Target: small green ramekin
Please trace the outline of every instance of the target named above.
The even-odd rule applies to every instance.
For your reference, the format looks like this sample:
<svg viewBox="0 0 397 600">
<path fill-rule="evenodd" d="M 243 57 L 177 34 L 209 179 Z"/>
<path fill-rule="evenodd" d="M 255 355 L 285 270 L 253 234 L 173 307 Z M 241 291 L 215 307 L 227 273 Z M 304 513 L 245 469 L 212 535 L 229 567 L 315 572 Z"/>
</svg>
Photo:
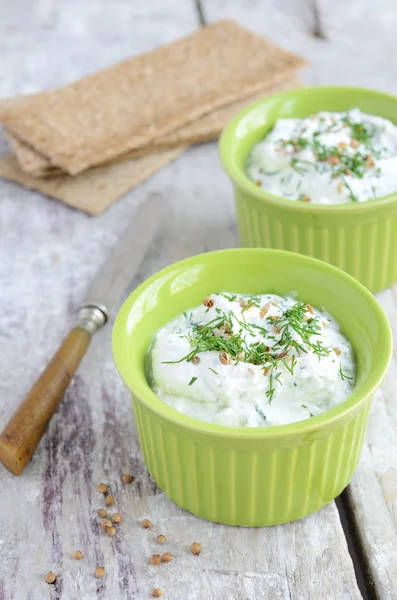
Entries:
<svg viewBox="0 0 397 600">
<path fill-rule="evenodd" d="M 115 321 L 112 344 L 115 363 L 122 378 L 132 395 L 138 433 L 144 460 L 153 479 L 175 503 L 194 514 L 210 520 L 232 525 L 259 526 L 278 524 L 301 518 L 319 509 L 337 496 L 349 482 L 356 468 L 362 447 L 372 395 L 384 376 L 391 357 L 392 345 L 390 326 L 382 308 L 366 288 L 341 270 L 306 256 L 282 251 L 259 249 L 233 249 L 200 255 L 177 263 L 152 276 L 135 290 L 124 303 Z M 353 394 L 345 401 L 323 414 L 301 422 L 281 426 L 258 428 L 230 427 L 203 422 L 180 413 L 160 400 L 149 387 L 145 374 L 147 351 L 153 336 L 160 327 L 189 308 L 198 305 L 209 293 L 220 290 L 243 293 L 288 293 L 295 290 L 303 301 L 326 308 L 340 324 L 343 332 L 352 342 L 357 363 L 357 381 Z"/>
<path fill-rule="evenodd" d="M 220 140 L 220 154 L 224 169 L 233 182 L 241 244 L 247 247 L 262 247 L 282 249 L 309 255 L 337 266 L 356 278 L 374 293 L 397 282 L 397 192 L 387 196 L 366 202 L 332 205 L 324 205 L 287 200 L 267 192 L 250 181 L 245 173 L 246 161 L 251 148 L 262 139 L 272 127 L 277 118 L 302 118 L 320 111 L 331 111 L 340 112 L 357 107 L 367 113 L 384 117 L 397 124 L 397 97 L 366 89 L 331 86 L 299 89 L 271 96 L 250 106 L 237 115 L 224 130 Z"/>
</svg>

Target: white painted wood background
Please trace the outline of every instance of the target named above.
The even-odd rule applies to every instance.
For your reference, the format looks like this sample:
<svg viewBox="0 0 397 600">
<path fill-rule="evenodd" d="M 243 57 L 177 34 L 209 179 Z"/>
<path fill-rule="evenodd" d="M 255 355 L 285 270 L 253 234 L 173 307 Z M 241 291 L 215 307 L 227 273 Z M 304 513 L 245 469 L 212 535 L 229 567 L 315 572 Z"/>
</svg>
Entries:
<svg viewBox="0 0 397 600">
<path fill-rule="evenodd" d="M 188 600 L 347 600 L 361 598 L 338 512 L 334 503 L 300 522 L 267 529 L 229 528 L 200 520 L 179 509 L 149 480 L 140 454 L 129 396 L 119 379 L 112 362 L 110 344 L 111 326 L 107 326 L 95 339 L 30 466 L 19 479 L 0 468 L 0 600 L 132 600 L 149 598 L 154 587 L 161 586 L 165 599 Z M 215 143 L 191 149 L 99 217 L 91 218 L 52 200 L 7 182 L 0 181 L 0 426 L 6 422 L 72 324 L 74 312 L 92 278 L 120 236 L 127 221 L 151 190 L 162 190 L 170 210 L 160 235 L 135 280 L 135 284 L 162 266 L 195 253 L 238 244 L 231 188 L 220 168 Z M 194 0 L 84 0 L 37 0 L 4 2 L 0 22 L 0 97 L 51 88 L 190 32 L 201 25 Z M 222 17 L 232 17 L 313 62 L 302 77 L 307 84 L 336 83 L 359 85 L 397 92 L 397 71 L 394 60 L 397 25 L 397 7 L 394 0 L 322 0 L 315 4 L 310 0 L 201 0 L 202 14 L 208 23 Z M 375 587 L 379 599 L 397 599 L 397 364 L 394 360 L 385 385 L 373 405 L 367 440 L 360 466 L 347 495 Z M 103 504 L 95 486 L 102 481 L 109 482 L 124 520 L 115 538 L 105 537 L 96 525 L 96 510 Z M 149 555 L 157 550 L 155 535 L 161 531 L 168 537 L 165 548 L 177 556 L 170 565 L 148 566 Z M 397 341 L 397 288 L 378 295 L 390 318 Z M 129 487 L 119 482 L 122 472 L 133 472 L 138 481 Z M 192 556 L 187 549 L 193 540 L 204 544 L 200 558 Z M 58 575 L 56 586 L 46 585 L 43 575 L 51 569 Z M 138 521 L 148 516 L 154 524 L 153 530 L 142 531 Z M 106 566 L 105 579 L 94 579 L 95 566 Z M 71 554 L 78 548 L 85 554 L 81 562 L 74 561 Z"/>
</svg>

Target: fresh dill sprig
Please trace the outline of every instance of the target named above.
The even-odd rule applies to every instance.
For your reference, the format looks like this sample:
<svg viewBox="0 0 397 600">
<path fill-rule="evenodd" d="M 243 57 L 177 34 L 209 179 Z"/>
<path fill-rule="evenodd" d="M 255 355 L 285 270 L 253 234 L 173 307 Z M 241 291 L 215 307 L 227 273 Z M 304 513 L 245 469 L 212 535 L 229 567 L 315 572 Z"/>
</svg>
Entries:
<svg viewBox="0 0 397 600">
<path fill-rule="evenodd" d="M 346 380 L 350 380 L 350 381 L 354 379 L 354 377 L 352 376 L 347 375 L 346 372 L 344 372 L 342 368 L 342 364 L 340 362 L 340 367 L 339 371 L 342 381 Z"/>
<path fill-rule="evenodd" d="M 260 417 L 265 423 L 267 419 L 265 415 L 261 409 L 255 401 L 253 404 L 256 411 Z"/>
<path fill-rule="evenodd" d="M 324 345 L 320 337 L 322 331 L 319 318 L 315 315 L 313 309 L 303 302 L 298 301 L 284 311 L 270 300 L 271 305 L 277 307 L 279 314 L 266 316 L 267 327 L 247 322 L 243 306 L 240 318 L 231 311 L 223 312 L 207 323 L 193 321 L 190 331 L 182 337 L 188 341 L 191 349 L 186 355 L 175 361 L 164 361 L 164 364 L 177 364 L 185 361 L 190 363 L 198 354 L 207 352 L 226 353 L 234 364 L 241 362 L 259 366 L 269 378 L 266 394 L 269 405 L 273 400 L 277 384 L 281 385 L 282 368 L 285 368 L 292 376 L 297 362 L 297 357 L 304 353 L 312 352 L 319 358 L 330 355 L 331 349 Z M 260 307 L 260 296 L 247 297 L 247 305 Z M 263 338 L 250 343 L 250 337 Z M 229 301 L 234 301 L 237 296 L 228 296 Z M 193 377 L 190 386 L 197 379 Z M 216 371 L 209 367 L 211 371 L 218 375 Z"/>
</svg>

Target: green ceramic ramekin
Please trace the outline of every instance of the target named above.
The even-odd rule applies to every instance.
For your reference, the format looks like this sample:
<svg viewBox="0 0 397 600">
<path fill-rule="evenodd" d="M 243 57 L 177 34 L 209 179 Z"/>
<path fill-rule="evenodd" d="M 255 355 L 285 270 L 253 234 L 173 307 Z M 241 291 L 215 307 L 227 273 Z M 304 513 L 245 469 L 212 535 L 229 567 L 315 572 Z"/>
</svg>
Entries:
<svg viewBox="0 0 397 600">
<path fill-rule="evenodd" d="M 224 130 L 220 142 L 220 155 L 225 170 L 233 182 L 241 242 L 243 246 L 284 249 L 312 256 L 335 265 L 349 273 L 369 288 L 374 293 L 397 282 L 397 192 L 388 196 L 367 202 L 335 205 L 323 205 L 287 200 L 267 192 L 250 181 L 245 173 L 245 166 L 250 149 L 266 135 L 277 118 L 302 118 L 322 110 L 339 112 L 356 107 L 367 113 L 385 117 L 397 124 L 397 97 L 370 90 L 356 88 L 331 86 L 300 89 L 272 96 L 254 104 L 237 115 Z"/>
<path fill-rule="evenodd" d="M 390 360 L 392 345 L 390 328 L 386 316 L 376 300 L 364 286 L 339 269 L 303 255 L 267 249 L 232 249 L 200 255 L 174 264 L 148 279 L 128 297 L 117 316 L 113 332 L 113 354 L 118 371 L 132 395 L 138 433 L 144 460 L 152 477 L 171 499 L 189 512 L 207 519 L 232 525 L 258 526 L 271 525 L 298 519 L 319 509 L 338 495 L 349 482 L 357 466 L 365 433 L 371 397 L 384 376 Z M 230 427 L 208 423 L 183 415 L 160 400 L 149 387 L 145 374 L 145 365 L 148 348 L 154 333 L 167 322 L 189 308 L 198 305 L 209 293 L 220 290 L 244 293 L 272 292 L 282 294 L 296 291 L 303 301 L 326 308 L 334 316 L 353 345 L 357 363 L 357 382 L 354 392 L 346 401 L 323 414 L 307 420 L 282 426 L 258 428 Z"/>
</svg>

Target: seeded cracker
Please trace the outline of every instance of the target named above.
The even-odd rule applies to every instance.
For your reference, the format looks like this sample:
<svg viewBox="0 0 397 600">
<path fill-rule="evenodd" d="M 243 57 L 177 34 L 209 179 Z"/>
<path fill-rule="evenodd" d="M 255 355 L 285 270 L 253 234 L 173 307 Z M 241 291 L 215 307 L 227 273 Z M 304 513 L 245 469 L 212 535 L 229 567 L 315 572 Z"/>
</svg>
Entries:
<svg viewBox="0 0 397 600">
<path fill-rule="evenodd" d="M 37 178 L 25 173 L 21 170 L 15 157 L 11 153 L 0 157 L 0 177 L 22 184 L 26 188 L 40 191 L 44 194 L 60 200 L 69 205 L 92 215 L 98 215 L 131 189 L 140 183 L 183 152 L 185 148 L 179 148 L 171 151 L 160 153 L 139 159 L 131 159 L 114 165 L 94 168 L 75 177 L 64 175 L 47 180 Z"/>
<path fill-rule="evenodd" d="M 92 166 L 148 144 L 153 140 L 226 104 L 241 99 L 241 89 L 247 95 L 257 93 L 263 86 L 263 82 L 274 83 L 281 71 L 292 72 L 306 64 L 303 60 L 279 48 L 271 42 L 242 28 L 232 21 L 222 21 L 201 29 L 190 36 L 148 53 L 136 57 L 56 90 L 34 95 L 12 105 L 8 102 L 0 106 L 0 119 L 15 136 L 26 142 L 68 173 L 75 175 Z"/>
<path fill-rule="evenodd" d="M 138 158 L 161 151 L 168 150 L 183 145 L 191 145 L 217 139 L 223 129 L 233 116 L 250 104 L 275 93 L 291 90 L 301 86 L 299 79 L 295 76 L 281 72 L 278 76 L 280 82 L 276 84 L 266 85 L 258 92 L 243 99 L 221 107 L 198 119 L 172 132 L 159 137 L 154 140 L 147 146 L 119 155 L 108 161 L 104 164 L 113 164 L 129 158 Z M 20 140 L 14 137 L 11 131 L 7 131 L 6 135 L 22 169 L 36 177 L 52 177 L 65 173 L 58 167 L 51 164 L 50 160 L 39 153 Z"/>
</svg>

